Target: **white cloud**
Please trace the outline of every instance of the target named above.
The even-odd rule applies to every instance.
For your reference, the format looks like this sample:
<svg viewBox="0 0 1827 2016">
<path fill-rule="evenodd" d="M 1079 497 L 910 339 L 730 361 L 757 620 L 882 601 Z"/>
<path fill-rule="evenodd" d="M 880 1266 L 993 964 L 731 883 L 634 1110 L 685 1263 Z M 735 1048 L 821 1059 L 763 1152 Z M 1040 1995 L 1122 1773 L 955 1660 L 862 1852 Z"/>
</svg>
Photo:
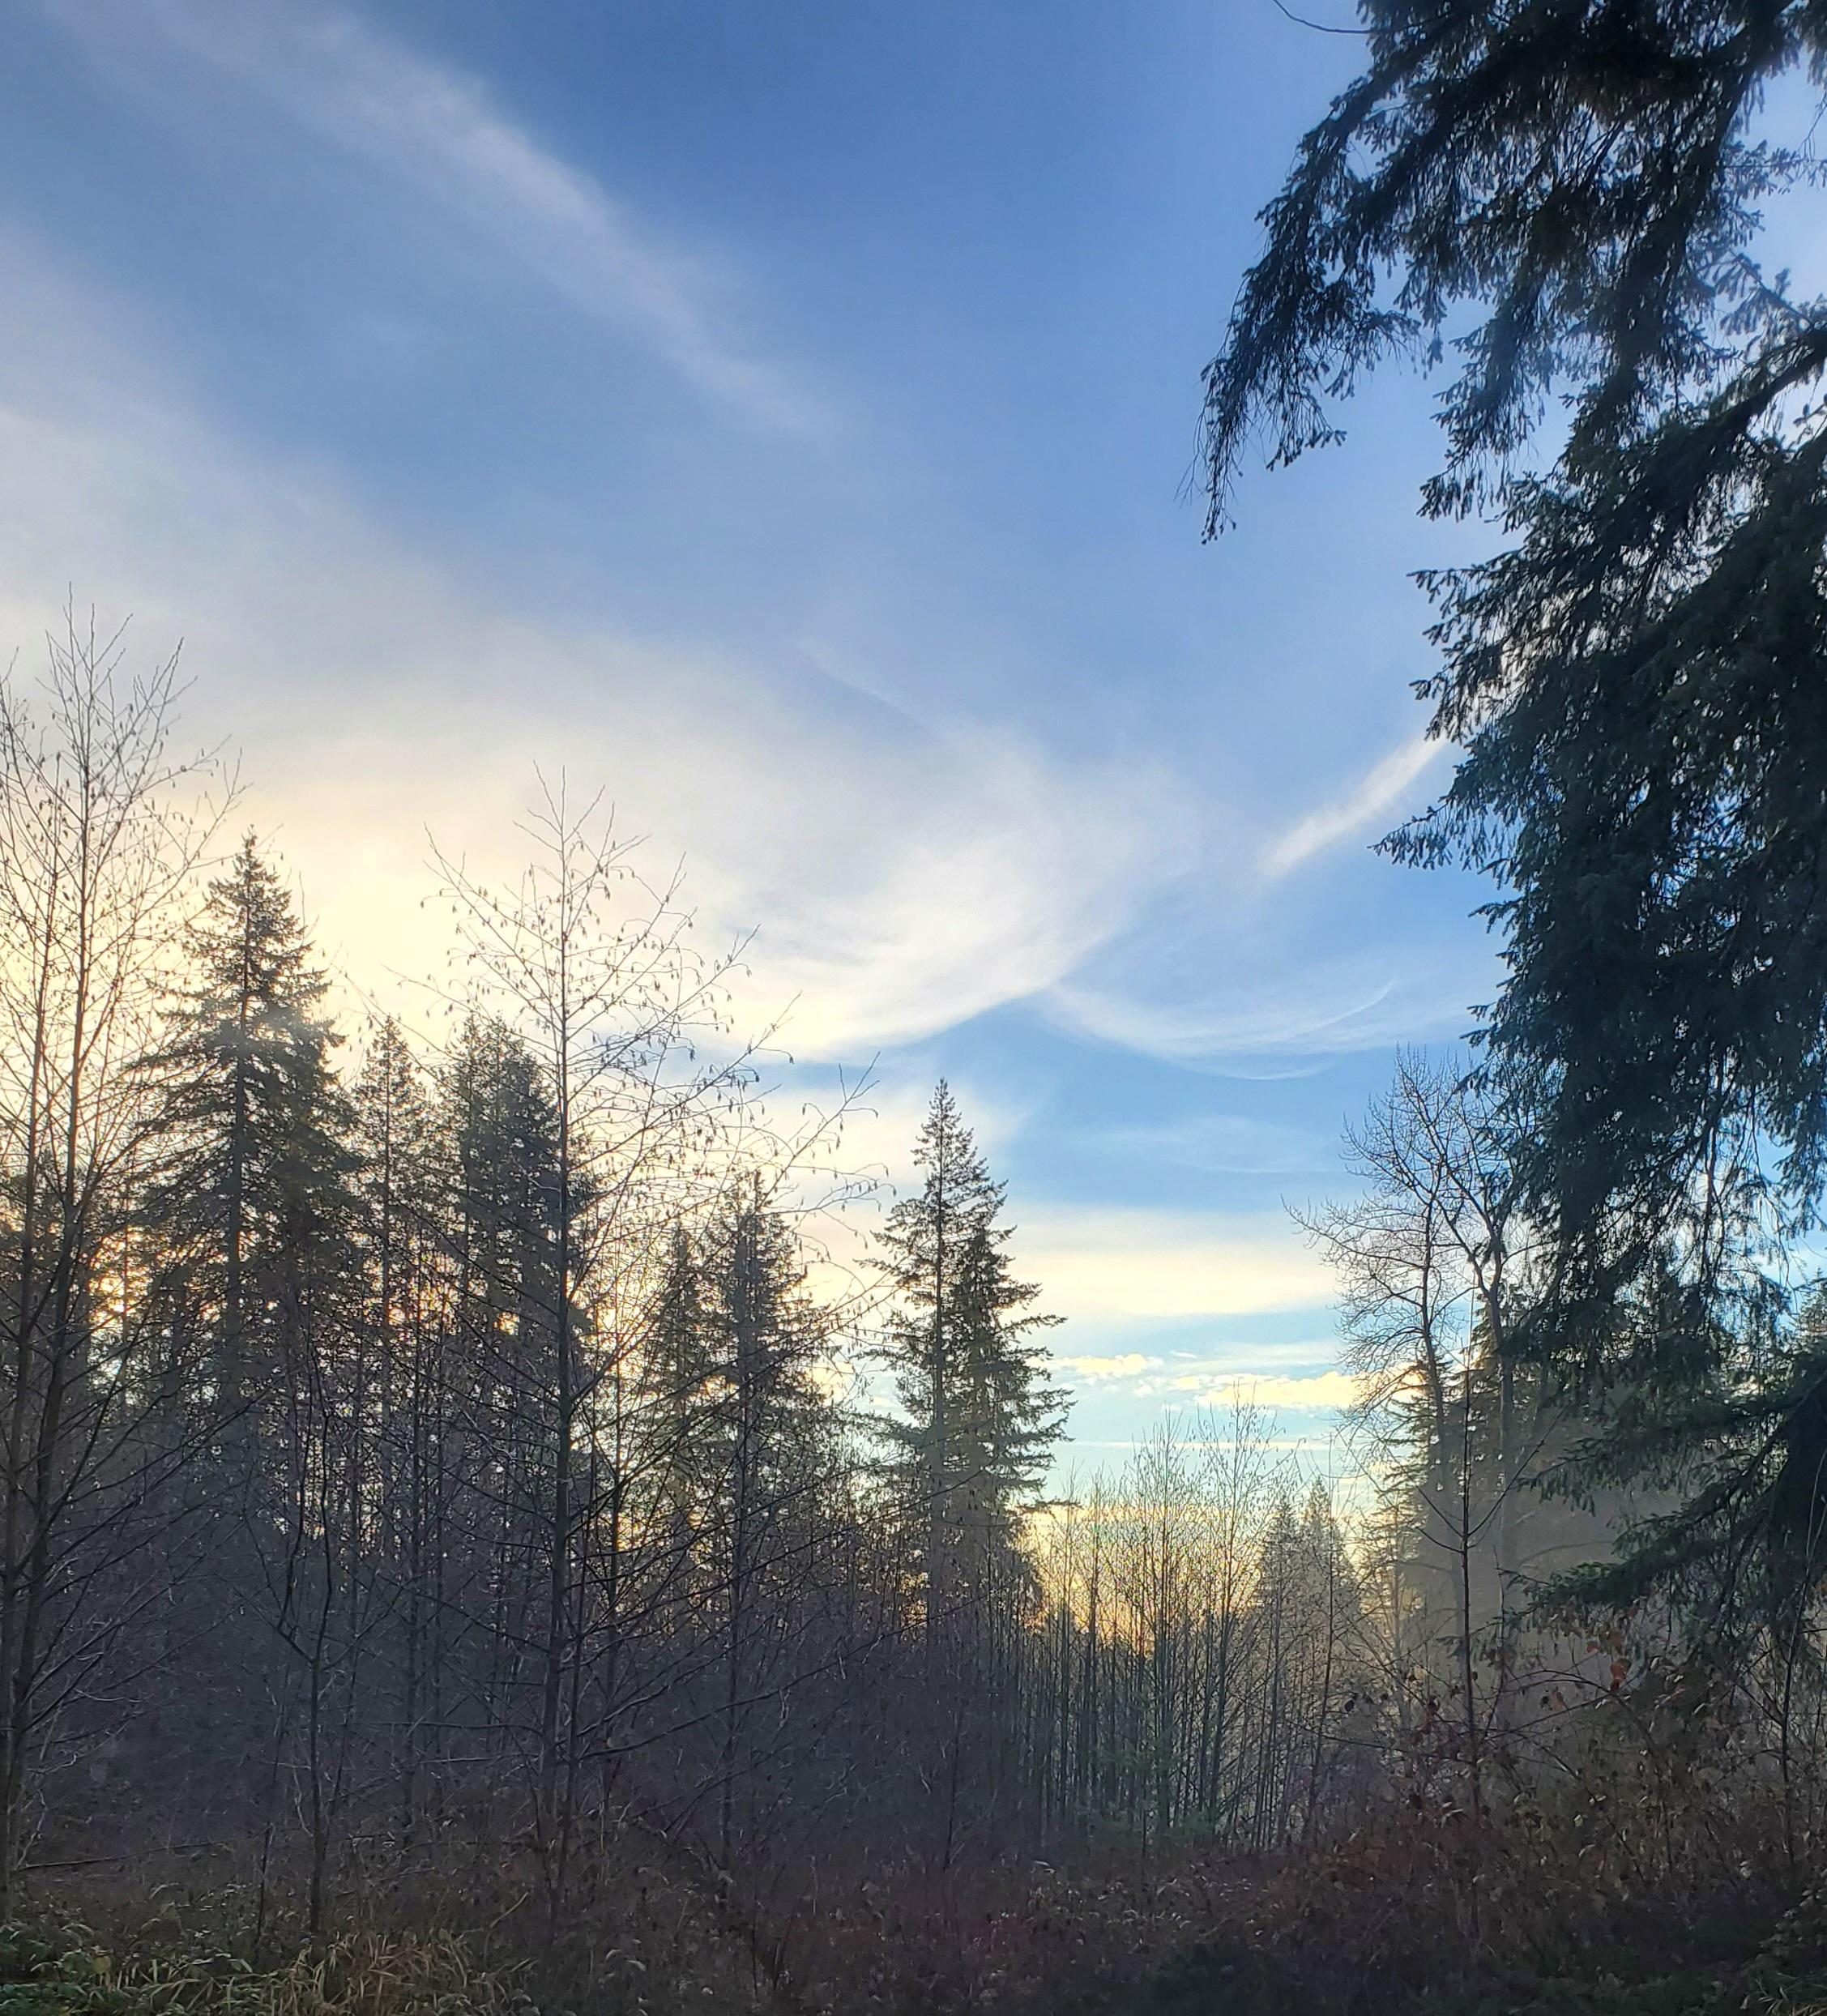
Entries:
<svg viewBox="0 0 1827 2016">
<path fill-rule="evenodd" d="M 1096 1322 L 1178 1321 L 1324 1306 L 1333 1296 L 1331 1278 L 1290 1223 L 1278 1215 L 1167 1212 L 1139 1208 L 1044 1206 L 1022 1211 L 1014 1253 L 1022 1273 L 1042 1286 L 1041 1307 L 1069 1318 Z"/>
<path fill-rule="evenodd" d="M 1119 762 L 1065 762 L 970 733 L 945 733 L 829 783 L 855 824 L 829 831 L 830 848 L 870 855 L 886 819 L 902 829 L 881 873 L 852 894 L 809 908 L 781 882 L 772 884 L 763 953 L 769 977 L 788 980 L 801 997 L 787 1040 L 825 1054 L 861 1036 L 885 1044 L 914 1040 L 1057 984 L 1129 919 L 1138 901 L 1185 866 L 1185 821 L 1174 784 L 1159 771 Z"/>
<path fill-rule="evenodd" d="M 70 583 L 108 611 L 132 610 L 145 651 L 186 637 L 186 663 L 198 685 L 186 727 L 208 739 L 228 732 L 245 745 L 253 817 L 278 836 L 334 953 L 363 976 L 437 963 L 446 939 L 443 917 L 420 908 L 426 831 L 491 873 L 514 866 L 522 850 L 512 822 L 531 791 L 535 762 L 586 791 L 607 787 L 623 831 L 646 835 L 652 871 L 686 856 L 690 895 L 712 940 L 760 927 L 741 1010 L 753 1027 L 799 997 L 783 1040 L 798 1054 L 864 1060 L 878 1046 L 914 1040 L 1056 983 L 1184 865 L 1185 803 L 1171 778 L 1121 761 L 1063 758 L 980 723 L 863 717 L 796 692 L 761 639 L 750 656 L 526 620 L 492 600 L 485 584 L 405 547 L 317 474 L 237 450 L 175 399 L 142 357 L 107 344 L 112 305 L 36 270 L 17 247 L 3 248 L 10 284 L 0 299 L 0 532 L 10 562 L 0 592 L 0 642 L 31 646 Z"/>
<path fill-rule="evenodd" d="M 1443 750 L 1444 744 L 1423 737 L 1405 742 L 1381 759 L 1348 791 L 1301 818 L 1266 848 L 1262 859 L 1263 872 L 1272 879 L 1286 874 L 1334 844 L 1365 830 L 1397 805 L 1408 788 Z"/>
<path fill-rule="evenodd" d="M 1227 1407 L 1236 1401 L 1270 1408 L 1302 1411 L 1347 1407 L 1359 1399 L 1361 1382 L 1355 1376 L 1332 1366 L 1312 1369 L 1312 1357 L 1330 1356 L 1333 1347 L 1307 1345 L 1298 1348 L 1308 1365 L 1286 1372 L 1265 1370 L 1278 1355 L 1274 1347 L 1240 1348 L 1234 1354 L 1192 1365 L 1155 1353 L 1056 1354 L 1052 1363 L 1076 1386 L 1098 1390 L 1101 1398 L 1114 1387 L 1133 1399 L 1158 1401 L 1167 1406 Z"/>
<path fill-rule="evenodd" d="M 732 338 L 733 285 L 707 259 L 670 242 L 624 201 L 553 154 L 501 109 L 479 81 L 420 54 L 395 37 L 321 0 L 238 0 L 230 7 L 187 0 L 143 0 L 131 10 L 59 4 L 54 16 L 118 72 L 150 39 L 182 58 L 220 73 L 290 118 L 318 140 L 354 155 L 459 221 L 502 260 L 531 274 L 579 310 L 640 340 L 689 381 L 758 422 L 797 429 L 822 424 L 823 408 L 786 370 Z"/>
<path fill-rule="evenodd" d="M 1054 1354 L 1051 1362 L 1055 1368 L 1078 1381 L 1093 1383 L 1116 1381 L 1134 1382 L 1159 1369 L 1163 1362 L 1160 1358 L 1138 1352 L 1104 1355 Z"/>
<path fill-rule="evenodd" d="M 1360 1382 L 1353 1375 L 1334 1369 L 1303 1375 L 1256 1375 L 1243 1372 L 1214 1380 L 1189 1375 L 1169 1382 L 1172 1390 L 1189 1403 L 1202 1406 L 1227 1404 L 1235 1399 L 1263 1407 L 1290 1412 L 1341 1409 L 1352 1406 L 1360 1396 Z"/>
<path fill-rule="evenodd" d="M 1121 977 L 1100 985 L 1095 976 L 1076 975 L 1048 992 L 1048 1011 L 1068 1029 L 1183 1063 L 1227 1058 L 1300 1060 L 1457 1036 L 1466 1027 L 1479 981 L 1467 956 L 1444 959 L 1411 953 L 1398 967 L 1386 952 L 1368 950 L 1310 962 L 1294 970 L 1240 982 L 1232 971 L 1230 990 L 1219 995 L 1139 991 Z"/>
</svg>

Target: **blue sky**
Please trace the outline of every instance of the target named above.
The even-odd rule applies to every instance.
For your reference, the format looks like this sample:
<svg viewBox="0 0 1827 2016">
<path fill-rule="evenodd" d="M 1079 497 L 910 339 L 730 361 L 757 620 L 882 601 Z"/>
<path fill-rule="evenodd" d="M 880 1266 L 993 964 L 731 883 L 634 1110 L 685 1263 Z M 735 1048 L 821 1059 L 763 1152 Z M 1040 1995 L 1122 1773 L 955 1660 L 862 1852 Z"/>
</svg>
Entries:
<svg viewBox="0 0 1827 2016">
<path fill-rule="evenodd" d="M 1492 981 L 1473 883 L 1387 865 L 1368 846 L 1441 779 L 1407 685 L 1430 665 L 1411 569 L 1479 546 L 1478 532 L 1420 525 L 1412 503 L 1436 450 L 1426 387 L 1393 374 L 1354 408 L 1350 446 L 1244 487 L 1236 532 L 1207 547 L 1190 498 L 1199 382 L 1291 147 L 1359 53 L 1255 0 L 831 6 L 826 0 L 444 0 L 344 7 L 290 0 L 23 0 L 0 85 L 1 634 L 27 651 L 66 591 L 132 618 L 142 652 L 184 640 L 195 732 L 239 745 L 253 819 L 275 833 L 331 957 L 365 979 L 428 958 L 424 835 L 487 860 L 542 763 L 608 792 L 657 856 L 683 855 L 708 931 L 757 929 L 755 1012 L 792 1000 L 796 1087 L 877 1059 L 876 1112 L 855 1148 L 898 1169 L 933 1078 L 948 1074 L 1011 1190 L 1022 1268 L 1045 1283 L 1085 1462 L 1241 1373 L 1259 1378 L 1290 1433 L 1322 1437 L 1333 1399 L 1327 1286 L 1282 1208 L 1335 1189 L 1338 1128 L 1386 1078 L 1394 1044 L 1452 1040 Z"/>
</svg>

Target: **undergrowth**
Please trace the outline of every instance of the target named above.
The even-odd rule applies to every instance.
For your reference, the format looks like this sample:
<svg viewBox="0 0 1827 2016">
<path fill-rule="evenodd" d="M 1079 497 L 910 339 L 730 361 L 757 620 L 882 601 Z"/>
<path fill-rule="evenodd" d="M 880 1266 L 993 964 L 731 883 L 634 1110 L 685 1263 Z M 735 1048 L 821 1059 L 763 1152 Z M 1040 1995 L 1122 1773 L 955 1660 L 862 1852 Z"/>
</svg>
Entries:
<svg viewBox="0 0 1827 2016">
<path fill-rule="evenodd" d="M 1181 1849 L 1144 1859 L 1113 1847 L 1084 1849 L 1065 1866 L 1015 1862 L 940 1877 L 909 1868 L 878 1869 L 841 1899 L 745 1926 L 703 1875 L 628 1856 L 604 1860 L 553 1926 L 524 1869 L 484 1867 L 391 1876 L 374 1869 L 340 1898 L 344 1930 L 314 1941 L 280 1893 L 260 1898 L 221 1870 L 169 1881 L 151 1867 L 62 1889 L 0 1929 L 0 2016 L 1827 2016 L 1827 1909 L 1749 1857 L 1699 1870 L 1576 1852 L 1560 1835 L 1531 1841 L 1412 1822 L 1394 1823 L 1271 1864 Z"/>
</svg>

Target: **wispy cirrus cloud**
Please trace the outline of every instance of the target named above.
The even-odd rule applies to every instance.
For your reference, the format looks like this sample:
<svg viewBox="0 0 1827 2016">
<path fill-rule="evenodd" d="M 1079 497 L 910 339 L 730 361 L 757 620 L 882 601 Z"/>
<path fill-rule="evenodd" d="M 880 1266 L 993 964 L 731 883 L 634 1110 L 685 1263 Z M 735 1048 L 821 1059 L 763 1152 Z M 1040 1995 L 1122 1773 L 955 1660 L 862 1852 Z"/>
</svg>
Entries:
<svg viewBox="0 0 1827 2016">
<path fill-rule="evenodd" d="M 578 310 L 644 345 L 686 380 L 757 423 L 798 430 L 822 427 L 831 418 L 829 406 L 788 368 L 742 340 L 740 291 L 732 275 L 704 253 L 678 244 L 595 177 L 566 162 L 510 115 L 479 79 L 420 53 L 400 39 L 344 10 L 316 0 L 239 0 L 230 7 L 195 0 L 145 0 L 129 11 L 54 0 L 53 16 L 117 73 L 145 49 L 220 75 L 288 118 L 315 142 L 360 158 L 381 178 L 409 189 L 419 202 L 457 220 L 503 265 L 527 273 Z"/>
<path fill-rule="evenodd" d="M 1271 879 L 1283 877 L 1340 841 L 1355 836 L 1388 814 L 1446 745 L 1424 737 L 1405 742 L 1383 758 L 1347 791 L 1302 817 L 1273 841 L 1262 855 L 1262 872 Z"/>
<path fill-rule="evenodd" d="M 832 850 L 880 851 L 878 822 L 890 789 L 902 829 L 866 887 L 813 909 L 785 882 L 777 885 L 767 942 L 770 969 L 796 988 L 794 1040 L 826 1051 L 843 1029 L 865 1030 L 883 1044 L 917 1040 L 1005 1003 L 1050 989 L 1127 921 L 1146 895 L 1184 869 L 1184 826 L 1175 781 L 1161 770 L 1123 762 L 1042 758 L 1035 750 L 961 730 L 915 735 L 835 789 L 854 812 L 851 832 L 831 831 Z"/>
<path fill-rule="evenodd" d="M 692 900 L 713 943 L 760 930 L 739 1004 L 749 1028 L 792 1006 L 781 1040 L 801 1056 L 860 1061 L 1056 984 L 1184 865 L 1185 808 L 1171 775 L 1128 760 L 1069 755 L 997 724 L 827 706 L 767 639 L 742 651 L 618 630 L 610 619 L 538 621 L 503 602 L 482 579 L 403 541 L 322 473 L 237 442 L 190 408 L 145 358 L 108 340 L 121 318 L 109 297 L 38 268 L 27 247 L 0 242 L 11 284 L 0 306 L 0 532 L 11 564 L 0 590 L 0 643 L 31 645 L 72 581 L 112 612 L 133 611 L 149 651 L 183 637 L 198 682 L 196 732 L 245 737 L 255 819 L 271 827 L 348 967 L 369 979 L 442 963 L 444 920 L 425 908 L 426 833 L 490 874 L 514 869 L 522 848 L 514 823 L 541 767 L 586 795 L 603 786 L 657 876 L 683 856 Z"/>
<path fill-rule="evenodd" d="M 1095 974 L 1075 974 L 1048 992 L 1044 1006 L 1057 1021 L 1074 1031 L 1168 1060 L 1188 1063 L 1259 1061 L 1264 1077 L 1295 1073 L 1328 1056 L 1455 1036 L 1465 1029 L 1484 963 L 1476 955 L 1441 959 L 1408 954 L 1399 965 L 1380 949 L 1366 950 L 1294 965 L 1289 971 L 1236 981 L 1225 991 L 1191 994 L 1163 986 L 1144 992 L 1120 975 L 1103 982 Z"/>
</svg>

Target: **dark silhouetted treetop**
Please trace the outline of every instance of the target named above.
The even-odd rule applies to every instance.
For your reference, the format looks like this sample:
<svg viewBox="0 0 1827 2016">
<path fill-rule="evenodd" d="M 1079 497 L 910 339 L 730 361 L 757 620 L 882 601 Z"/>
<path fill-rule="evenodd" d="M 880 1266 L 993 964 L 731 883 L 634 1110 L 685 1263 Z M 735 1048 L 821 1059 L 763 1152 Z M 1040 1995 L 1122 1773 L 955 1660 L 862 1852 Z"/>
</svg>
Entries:
<svg viewBox="0 0 1827 2016">
<path fill-rule="evenodd" d="M 1249 439 L 1262 429 L 1274 460 L 1335 436 L 1328 402 L 1392 352 L 1458 357 L 1441 404 L 1448 459 L 1424 499 L 1436 514 L 1488 505 L 1513 543 L 1487 564 L 1424 577 L 1438 609 L 1432 731 L 1466 751 L 1442 803 L 1385 844 L 1399 859 L 1464 861 L 1495 876 L 1508 972 L 1484 1032 L 1492 1074 L 1513 1103 L 1518 1171 L 1531 1208 L 1559 1237 L 1569 1302 L 1592 1312 L 1655 1257 L 1714 1275 L 1736 1229 L 1766 1207 L 1791 1230 L 1813 1215 L 1827 1141 L 1827 627 L 1821 372 L 1827 361 L 1827 305 L 1795 301 L 1755 263 L 1759 203 L 1798 182 L 1805 164 L 1757 139 L 1752 123 L 1766 83 L 1827 51 L 1827 9 L 1817 4 L 1367 2 L 1370 67 L 1304 141 L 1208 381 L 1209 470 L 1215 527 Z M 1526 453 L 1551 414 L 1552 452 Z"/>
<path fill-rule="evenodd" d="M 1585 479 L 1530 485 L 1519 494 L 1520 544 L 1492 562 L 1436 579 L 1445 666 L 1429 686 L 1439 728 L 1466 749 L 1441 805 L 1386 844 L 1400 859 L 1475 861 L 1507 885 L 1488 912 L 1506 934 L 1508 972 L 1491 1024 L 1491 1040 L 1529 1118 L 1518 1148 L 1530 1191 L 1594 1266 L 1629 1269 L 1699 1206 L 1701 1245 L 1711 1247 L 1768 1172 L 1795 1226 L 1808 1222 L 1821 1190 L 1827 1114 L 1827 717 L 1825 434 L 1763 418 L 1743 395 L 1671 414 L 1652 434 L 1595 463 Z M 1809 375 L 1827 349 L 1810 340 Z"/>
<path fill-rule="evenodd" d="M 1462 365 L 1441 399 L 1449 460 L 1428 496 L 1434 510 L 1461 509 L 1480 495 L 1480 476 L 1505 465 L 1563 395 L 1572 402 L 1569 468 L 1616 444 L 1664 407 L 1733 374 L 1740 356 L 1821 317 L 1786 303 L 1749 256 L 1762 199 L 1799 178 L 1802 158 L 1754 139 L 1748 125 L 1769 79 L 1818 57 L 1827 38 L 1827 8 L 1753 0 L 1364 0 L 1369 67 L 1303 140 L 1287 183 L 1264 213 L 1269 244 L 1241 288 L 1223 351 L 1206 373 L 1207 472 L 1214 531 L 1247 444 L 1260 430 L 1274 462 L 1340 438 L 1329 402 L 1351 394 L 1362 371 L 1394 353 L 1434 359 L 1449 341 Z"/>
<path fill-rule="evenodd" d="M 309 1257 L 348 1231 L 350 1112 L 330 1061 L 337 1036 L 321 1014 L 327 988 L 289 894 L 250 833 L 222 876 L 212 882 L 190 938 L 195 977 L 177 998 L 162 1049 L 147 1062 L 163 1100 L 165 1164 L 149 1198 L 149 1214 L 168 1233 L 197 1241 L 207 1299 L 216 1310 L 224 1392 L 237 1395 L 261 1377 L 273 1343 L 264 1335 L 276 1308 L 285 1304 L 290 1322 Z"/>
</svg>

